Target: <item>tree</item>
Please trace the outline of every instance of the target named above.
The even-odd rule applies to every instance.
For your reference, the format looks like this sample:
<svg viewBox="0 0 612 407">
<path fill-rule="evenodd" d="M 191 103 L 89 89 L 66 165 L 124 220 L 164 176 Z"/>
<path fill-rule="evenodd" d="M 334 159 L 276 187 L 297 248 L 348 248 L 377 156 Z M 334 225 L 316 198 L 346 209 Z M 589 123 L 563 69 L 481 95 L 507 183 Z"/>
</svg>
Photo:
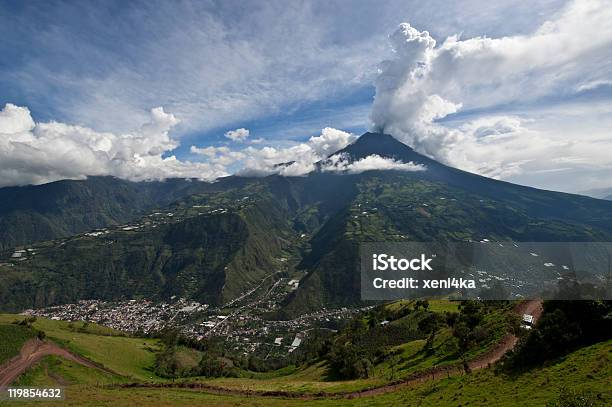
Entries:
<svg viewBox="0 0 612 407">
<path fill-rule="evenodd" d="M 435 334 L 436 332 L 437 331 L 433 330 L 428 337 L 424 346 L 423 349 L 426 355 L 431 355 L 435 352 L 434 349 Z"/>
<path fill-rule="evenodd" d="M 368 325 L 370 329 L 372 329 L 376 327 L 379 323 L 378 317 L 377 319 L 376 316 L 372 315 L 369 319 L 368 321 Z"/>
<path fill-rule="evenodd" d="M 504 369 L 511 370 L 520 370 L 541 364 L 546 361 L 562 356 L 581 346 L 586 346 L 610 338 L 612 334 L 612 304 L 608 301 L 548 301 L 544 302 L 544 311 L 535 328 L 520 341 L 516 349 L 506 359 L 504 363 Z"/>
<path fill-rule="evenodd" d="M 346 379 L 363 378 L 367 378 L 371 370 L 372 365 L 370 360 L 359 353 L 356 347 L 351 344 L 335 344 L 328 357 L 330 364 L 330 369 L 332 374 L 339 378 Z"/>
</svg>

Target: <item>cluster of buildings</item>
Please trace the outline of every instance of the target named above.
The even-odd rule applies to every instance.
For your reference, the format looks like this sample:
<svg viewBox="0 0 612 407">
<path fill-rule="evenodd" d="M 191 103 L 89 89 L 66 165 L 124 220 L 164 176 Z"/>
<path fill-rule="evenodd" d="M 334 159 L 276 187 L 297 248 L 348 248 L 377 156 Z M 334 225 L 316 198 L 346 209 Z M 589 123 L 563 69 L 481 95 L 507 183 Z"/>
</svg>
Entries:
<svg viewBox="0 0 612 407">
<path fill-rule="evenodd" d="M 180 299 L 172 303 L 155 302 L 144 300 L 115 301 L 110 302 L 95 300 L 82 300 L 75 304 L 60 305 L 41 309 L 23 311 L 27 315 L 43 317 L 55 320 L 76 321 L 83 321 L 95 323 L 126 332 L 131 333 L 153 334 L 162 330 L 174 321 L 178 322 L 192 314 L 206 311 L 208 305 Z"/>
<path fill-rule="evenodd" d="M 154 335 L 166 328 L 171 327 L 179 330 L 184 336 L 199 340 L 209 337 L 222 337 L 229 349 L 238 354 L 248 355 L 256 353 L 264 357 L 281 357 L 289 354 L 299 347 L 309 331 L 315 328 L 325 328 L 332 329 L 344 321 L 371 307 L 361 308 L 322 309 L 291 320 L 270 320 L 263 317 L 267 313 L 279 307 L 280 301 L 300 283 L 297 279 L 280 278 L 255 292 L 251 290 L 232 303 L 232 307 L 212 308 L 205 304 L 174 297 L 168 302 L 141 300 L 115 301 L 84 300 L 74 304 L 68 304 L 33 310 L 26 310 L 24 314 L 58 320 L 91 322 L 134 334 Z"/>
<path fill-rule="evenodd" d="M 223 337 L 229 349 L 248 355 L 256 352 L 267 357 L 288 355 L 301 345 L 309 330 L 319 327 L 333 328 L 343 321 L 351 318 L 363 310 L 346 308 L 330 310 L 324 309 L 289 320 L 271 320 L 265 316 L 279 310 L 284 299 L 299 287 L 301 275 L 293 274 L 291 278 L 280 276 L 285 274 L 277 269 L 262 279 L 261 283 L 238 296 L 232 301 L 220 307 L 214 307 L 181 298 L 171 298 L 169 302 L 138 299 L 119 301 L 85 300 L 74 303 L 24 311 L 25 314 L 58 320 L 91 322 L 133 334 L 153 335 L 169 327 L 177 329 L 185 336 L 198 340 L 210 337 Z M 72 239 L 102 239 L 112 244 L 115 233 L 133 233 L 175 222 L 187 217 L 209 214 L 220 214 L 249 205 L 249 196 L 213 205 L 188 205 L 161 212 L 153 212 L 134 222 L 110 228 L 99 229 L 65 239 L 45 243 L 39 250 L 63 244 Z M 31 257 L 37 252 L 33 249 L 17 249 L 7 260 L 8 265 Z M 287 268 L 288 258 L 277 258 L 281 269 Z"/>
</svg>

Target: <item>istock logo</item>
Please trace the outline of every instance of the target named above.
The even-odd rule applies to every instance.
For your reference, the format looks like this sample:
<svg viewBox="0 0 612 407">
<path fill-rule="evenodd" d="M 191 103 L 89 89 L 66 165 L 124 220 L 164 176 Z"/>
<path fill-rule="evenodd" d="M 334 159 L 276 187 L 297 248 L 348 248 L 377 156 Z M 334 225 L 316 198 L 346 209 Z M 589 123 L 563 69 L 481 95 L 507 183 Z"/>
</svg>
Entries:
<svg viewBox="0 0 612 407">
<path fill-rule="evenodd" d="M 420 270 L 424 271 L 428 270 L 431 271 L 433 270 L 429 264 L 434 258 L 428 258 L 425 254 L 421 254 L 420 258 L 407 259 L 403 258 L 398 258 L 384 254 L 373 254 L 373 270 L 378 271 L 385 271 L 389 270 L 393 271 Z"/>
</svg>

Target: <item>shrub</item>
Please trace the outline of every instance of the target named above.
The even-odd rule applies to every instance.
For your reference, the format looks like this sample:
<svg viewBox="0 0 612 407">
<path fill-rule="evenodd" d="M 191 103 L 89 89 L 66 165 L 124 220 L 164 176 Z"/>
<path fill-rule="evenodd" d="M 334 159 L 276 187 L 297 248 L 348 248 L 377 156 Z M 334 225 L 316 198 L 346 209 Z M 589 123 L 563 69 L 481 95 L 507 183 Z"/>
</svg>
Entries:
<svg viewBox="0 0 612 407">
<path fill-rule="evenodd" d="M 516 349 L 503 359 L 503 369 L 508 370 L 522 370 L 562 356 L 582 346 L 586 346 L 612 337 L 612 302 L 606 301 L 580 301 L 545 301 L 544 306 L 544 313 L 533 330 L 521 339 Z"/>
<path fill-rule="evenodd" d="M 559 395 L 557 399 L 547 403 L 547 407 L 590 407 L 603 406 L 603 404 L 597 402 L 587 394 L 583 392 L 575 392 L 570 390 L 566 388 L 562 388 Z"/>
</svg>

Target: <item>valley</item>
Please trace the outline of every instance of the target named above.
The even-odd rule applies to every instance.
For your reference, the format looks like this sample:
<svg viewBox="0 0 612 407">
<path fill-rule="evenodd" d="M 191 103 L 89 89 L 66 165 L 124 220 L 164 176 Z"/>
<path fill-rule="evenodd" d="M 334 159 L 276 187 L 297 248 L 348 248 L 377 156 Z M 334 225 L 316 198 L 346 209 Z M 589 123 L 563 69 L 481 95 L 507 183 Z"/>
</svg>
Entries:
<svg viewBox="0 0 612 407">
<path fill-rule="evenodd" d="M 535 372 L 553 371 L 572 352 L 594 352 L 600 360 L 609 351 L 608 314 L 607 291 L 605 270 L 574 270 L 577 261 L 551 260 L 547 251 L 527 242 L 612 242 L 612 202 L 512 185 L 453 169 L 420 154 L 387 135 L 367 133 L 337 154 L 352 161 L 374 154 L 420 165 L 421 171 L 366 171 L 359 173 L 328 172 L 324 164 L 307 176 L 227 177 L 211 183 L 180 181 L 147 185 L 117 183 L 117 187 L 156 193 L 163 187 L 169 194 L 90 228 L 83 226 L 47 239 L 23 238 L 20 244 L 5 246 L 0 252 L 0 311 L 0 329 L 11 343 L 4 352 L 9 360 L 35 338 L 49 350 L 10 382 L 20 385 L 66 384 L 69 399 L 80 400 L 75 391 L 125 400 L 149 392 L 161 391 L 169 404 L 220 401 L 232 406 L 250 396 L 268 403 L 296 400 L 322 405 L 339 400 L 350 405 L 357 398 L 374 405 L 413 397 L 434 405 L 433 393 L 453 402 L 464 385 L 467 397 L 485 404 L 489 396 L 477 392 L 472 377 L 497 387 L 502 374 L 504 387 Z M 376 242 L 397 243 L 473 244 L 487 252 L 506 253 L 508 263 L 519 264 L 508 274 L 498 275 L 486 268 L 461 271 L 460 277 L 492 290 L 499 281 L 507 282 L 507 299 L 483 300 L 485 291 L 462 301 L 461 288 L 452 283 L 432 297 L 388 301 L 363 300 L 360 284 L 360 246 Z M 590 286 L 576 292 L 589 301 L 521 300 L 529 288 L 545 280 L 571 284 L 571 272 L 587 274 Z M 611 398 L 604 390 L 610 373 L 597 364 L 589 374 L 594 377 L 589 397 Z M 73 209 L 54 221 L 69 222 L 80 210 Z M 113 179 L 102 180 L 112 190 Z"/>
<path fill-rule="evenodd" d="M 336 407 L 612 407 L 612 128 L 612 7 L 603 0 L 541 0 L 536 2 L 319 0 L 165 0 L 0 0 L 0 359 L 0 406 L 157 407 Z"/>
<path fill-rule="evenodd" d="M 0 310 L 15 311 L 96 299 L 103 301 L 141 299 L 166 303 L 173 296 L 215 307 L 223 306 L 253 290 L 268 289 L 281 278 L 300 281 L 275 310 L 279 319 L 288 319 L 325 308 L 362 307 L 359 284 L 359 245 L 365 242 L 537 242 L 594 242 L 612 240 L 612 202 L 512 185 L 450 168 L 418 153 L 387 135 L 367 133 L 338 153 L 353 160 L 374 154 L 423 165 L 427 170 L 415 172 L 389 171 L 369 171 L 358 174 L 338 174 L 320 170 L 303 177 L 283 177 L 275 175 L 261 178 L 227 177 L 210 184 L 197 183 L 188 187 L 175 180 L 164 187 L 172 191 L 166 199 L 176 198 L 172 203 L 152 209 L 127 222 L 87 231 L 67 237 L 22 245 L 0 252 Z M 528 274 L 508 276 L 516 286 L 525 285 Z M 556 278 L 557 269 L 547 268 L 542 271 Z M 283 291 L 281 282 L 269 295 Z"/>
<path fill-rule="evenodd" d="M 538 391 L 529 402 L 534 405 L 553 399 L 565 392 L 587 395 L 591 399 L 604 403 L 610 400 L 610 340 L 578 349 L 565 357 L 545 366 L 510 375 L 496 371 L 491 366 L 517 345 L 517 339 L 506 334 L 508 326 L 497 318 L 508 313 L 530 313 L 541 319 L 538 301 L 509 308 L 489 307 L 486 325 L 493 335 L 456 359 L 449 358 L 448 347 L 453 338 L 442 330 L 437 333 L 432 355 L 424 354 L 425 339 L 402 339 L 397 346 L 386 347 L 387 355 L 376 362 L 367 378 L 342 379 L 330 377 L 330 362 L 324 359 L 314 359 L 302 365 L 291 365 L 276 371 L 259 373 L 246 370 L 233 377 L 195 377 L 170 380 L 156 375 L 153 369 L 154 355 L 163 348 L 158 339 L 136 338 L 92 323 L 84 326 L 39 317 L 31 322 L 31 329 L 44 330 L 48 336 L 45 340 L 59 343 L 61 348 L 56 354 L 46 352 L 15 384 L 23 386 L 64 386 L 66 393 L 66 405 L 77 405 L 86 399 L 99 398 L 102 404 L 123 405 L 134 403 L 141 405 L 189 405 L 219 403 L 226 405 L 263 404 L 268 405 L 296 403 L 310 405 L 387 405 L 392 402 L 407 405 L 436 405 L 440 403 L 469 402 L 476 405 L 488 405 L 494 393 L 497 405 L 511 405 L 542 385 L 546 391 Z M 431 301 L 426 312 L 417 310 L 415 302 L 399 302 L 387 305 L 392 324 L 406 327 L 423 317 L 458 310 L 458 303 L 446 301 Z M 24 317 L 0 314 L 0 327 L 13 323 Z M 114 348 L 119 354 L 113 357 L 104 352 Z M 376 335 L 376 328 L 370 324 L 370 335 Z M 468 360 L 469 371 L 465 370 L 462 360 Z M 376 314 L 366 313 L 366 320 Z M 152 399 L 145 395 L 157 395 Z"/>
</svg>

